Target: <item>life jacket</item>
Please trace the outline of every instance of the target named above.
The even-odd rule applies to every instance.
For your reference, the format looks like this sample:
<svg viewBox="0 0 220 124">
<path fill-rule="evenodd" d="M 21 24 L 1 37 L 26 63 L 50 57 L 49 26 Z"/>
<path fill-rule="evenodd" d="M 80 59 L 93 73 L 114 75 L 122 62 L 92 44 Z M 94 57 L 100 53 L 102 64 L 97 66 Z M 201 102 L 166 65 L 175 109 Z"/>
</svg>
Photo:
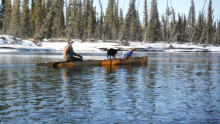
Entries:
<svg viewBox="0 0 220 124">
<path fill-rule="evenodd" d="M 121 55 L 121 58 L 125 58 L 127 54 L 127 57 L 131 57 L 133 53 L 132 51 L 128 51 Z"/>
<path fill-rule="evenodd" d="M 74 51 L 72 46 L 71 45 L 69 51 L 67 53 L 67 57 L 74 57 Z M 70 46 L 68 45 L 64 48 L 66 49 L 66 47 Z M 63 55 L 64 57 L 64 54 Z"/>
</svg>

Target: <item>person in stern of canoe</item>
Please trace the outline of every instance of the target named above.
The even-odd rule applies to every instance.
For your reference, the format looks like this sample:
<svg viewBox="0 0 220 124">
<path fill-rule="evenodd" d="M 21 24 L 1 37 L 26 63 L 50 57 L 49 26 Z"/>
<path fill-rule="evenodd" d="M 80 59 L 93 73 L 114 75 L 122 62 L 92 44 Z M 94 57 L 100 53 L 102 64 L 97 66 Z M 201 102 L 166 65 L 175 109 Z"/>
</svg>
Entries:
<svg viewBox="0 0 220 124">
<path fill-rule="evenodd" d="M 132 56 L 134 49 L 135 48 L 130 48 L 129 51 L 126 52 L 121 55 L 121 58 L 124 59 L 132 57 Z"/>
<path fill-rule="evenodd" d="M 68 44 L 69 45 L 65 46 L 63 54 L 66 61 L 83 61 L 82 58 L 84 58 L 80 55 L 74 52 L 72 45 L 74 42 L 75 41 L 70 40 L 69 39 Z M 81 58 L 73 57 L 76 56 L 80 57 Z"/>
</svg>

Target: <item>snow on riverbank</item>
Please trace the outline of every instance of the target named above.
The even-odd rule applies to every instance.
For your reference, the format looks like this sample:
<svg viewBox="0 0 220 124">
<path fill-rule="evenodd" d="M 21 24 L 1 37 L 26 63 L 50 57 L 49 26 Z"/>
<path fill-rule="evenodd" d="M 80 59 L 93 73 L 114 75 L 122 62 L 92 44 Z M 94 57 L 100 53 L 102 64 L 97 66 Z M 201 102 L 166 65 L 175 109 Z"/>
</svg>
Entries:
<svg viewBox="0 0 220 124">
<path fill-rule="evenodd" d="M 112 48 L 122 51 L 126 51 L 130 48 L 135 48 L 136 51 L 160 52 L 220 52 L 220 47 L 218 46 L 211 46 L 211 45 L 204 47 L 201 45 L 183 44 L 171 43 L 173 44 L 163 43 L 146 43 L 146 44 L 138 42 L 131 42 L 130 41 L 129 46 L 121 46 L 116 43 L 101 42 L 91 43 L 82 43 L 78 41 L 73 44 L 74 51 L 88 51 L 99 52 L 107 49 Z M 21 40 L 17 38 L 16 39 L 11 36 L 7 35 L 0 35 L 0 53 L 5 52 L 19 52 L 28 51 L 32 52 L 39 51 L 58 51 L 62 52 L 64 48 L 67 44 L 67 42 L 41 42 L 41 45 L 39 46 L 35 44 L 30 40 Z M 172 45 L 172 49 L 167 49 L 171 46 L 169 45 Z"/>
<path fill-rule="evenodd" d="M 32 41 L 28 40 L 22 40 L 18 38 L 16 38 L 16 39 L 11 36 L 7 35 L 1 35 L 0 38 L 0 52 L 14 52 L 31 51 L 55 51 L 57 50 L 51 47 L 40 47 L 34 44 Z"/>
</svg>

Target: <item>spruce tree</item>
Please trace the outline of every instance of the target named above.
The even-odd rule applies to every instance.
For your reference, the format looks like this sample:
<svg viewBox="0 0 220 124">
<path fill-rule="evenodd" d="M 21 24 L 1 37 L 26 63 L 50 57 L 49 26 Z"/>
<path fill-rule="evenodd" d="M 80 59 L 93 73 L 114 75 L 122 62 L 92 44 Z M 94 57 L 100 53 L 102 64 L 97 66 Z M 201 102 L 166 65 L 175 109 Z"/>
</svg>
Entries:
<svg viewBox="0 0 220 124">
<path fill-rule="evenodd" d="M 46 0 L 42 0 L 42 19 L 43 21 L 46 17 L 47 11 L 46 4 Z"/>
<path fill-rule="evenodd" d="M 43 20 L 44 22 L 41 26 L 40 31 L 34 36 L 37 38 L 41 40 L 44 38 L 48 38 L 46 39 L 52 38 L 52 34 L 53 32 L 52 28 L 54 24 L 54 18 L 56 13 L 55 12 L 56 9 L 55 8 L 56 3 L 55 3 L 51 6 L 50 6 L 48 10 L 49 10 L 44 20 Z"/>
<path fill-rule="evenodd" d="M 5 4 L 5 0 L 2 0 L 0 6 L 0 30 L 2 30 L 4 17 L 4 13 L 5 7 L 4 9 Z"/>
<path fill-rule="evenodd" d="M 52 7 L 53 5 L 53 10 L 55 14 L 54 17 L 52 29 L 52 37 L 59 37 L 63 36 L 64 31 L 65 27 L 64 20 L 64 15 L 63 10 L 64 4 L 63 0 L 56 0 L 54 1 Z"/>
<path fill-rule="evenodd" d="M 138 12 L 139 13 L 137 10 L 136 14 L 136 18 L 137 16 L 136 21 L 136 29 L 137 33 L 136 36 L 135 41 L 143 41 L 143 30 L 140 20 Z"/>
<path fill-rule="evenodd" d="M 52 11 L 52 7 L 50 7 L 49 13 L 47 13 L 45 20 L 44 18 L 44 23 L 42 24 L 40 32 L 38 33 L 36 37 L 39 39 L 45 38 L 50 39 L 48 38 L 52 38 L 52 27 L 54 24 L 54 20 L 53 22 L 55 14 L 53 10 Z"/>
<path fill-rule="evenodd" d="M 38 32 L 39 33 L 40 32 L 43 21 L 42 11 L 43 13 L 42 8 L 43 8 L 42 5 L 42 0 L 36 0 L 34 6 L 35 4 L 34 9 L 35 20 L 34 18 L 35 31 L 34 38 L 38 39 L 42 39 L 42 36 L 39 36 Z"/>
<path fill-rule="evenodd" d="M 148 39 L 145 39 L 151 42 L 159 41 L 161 38 L 161 25 L 159 20 L 159 16 L 157 6 L 157 0 L 152 0 L 151 3 L 151 8 L 150 17 L 147 29 L 147 36 L 146 38 Z"/>
<path fill-rule="evenodd" d="M 207 20 L 205 20 L 204 29 L 202 32 L 201 36 L 199 40 L 199 44 L 205 44 L 207 37 L 206 38 L 207 30 Z"/>
<path fill-rule="evenodd" d="M 126 15 L 125 20 L 124 20 L 122 29 L 120 34 L 120 38 L 118 39 L 123 40 L 129 41 L 130 39 L 131 41 L 142 40 L 142 36 L 139 36 L 143 33 L 142 31 L 140 22 L 138 12 L 135 7 L 135 0 L 131 0 L 130 3 L 127 14 Z"/>
<path fill-rule="evenodd" d="M 143 33 L 144 41 L 146 41 L 147 37 L 146 39 L 147 35 L 146 32 L 147 34 L 148 20 L 148 13 L 147 0 L 145 0 L 144 3 L 144 15 L 143 13 L 144 17 L 144 21 L 143 19 L 144 24 L 143 29 L 144 35 Z"/>
<path fill-rule="evenodd" d="M 220 21 L 217 21 L 217 26 L 213 39 L 213 43 L 220 45 Z"/>
<path fill-rule="evenodd" d="M 88 23 L 87 32 L 88 33 L 87 38 L 91 38 L 94 37 L 95 31 L 96 19 L 96 15 L 95 11 L 96 13 L 96 8 L 93 7 L 93 0 L 91 0 L 90 4 L 89 19 Z"/>
<path fill-rule="evenodd" d="M 14 0 L 13 5 L 12 13 L 12 17 L 10 23 L 10 27 L 8 33 L 9 34 L 16 37 L 20 37 L 20 29 L 21 31 L 20 22 L 20 9 L 19 11 L 20 7 L 20 0 Z"/>
<path fill-rule="evenodd" d="M 93 16 L 91 12 L 93 11 L 90 11 L 89 16 L 88 24 L 87 31 L 87 38 L 89 38 L 89 39 L 93 37 L 93 20 L 92 16 Z M 90 9 L 92 9 L 91 7 Z"/>
<path fill-rule="evenodd" d="M 96 39 L 100 39 L 100 22 L 99 18 L 97 18 L 97 22 L 95 30 L 94 38 Z"/>
<path fill-rule="evenodd" d="M 175 39 L 177 35 L 176 32 L 177 31 L 176 28 L 176 13 L 174 9 L 172 7 L 171 10 L 172 11 L 171 14 L 172 12 L 171 19 L 172 17 L 170 24 L 170 35 L 169 42 L 172 41 L 177 40 Z"/>
<path fill-rule="evenodd" d="M 133 1 L 131 0 L 130 1 L 130 3 L 129 8 L 124 20 L 122 28 L 120 34 L 120 38 L 119 39 L 120 41 L 125 40 L 129 40 L 130 38 L 130 29 L 131 25 L 132 15 L 131 16 L 132 12 L 131 13 L 132 9 L 132 5 Z"/>
<path fill-rule="evenodd" d="M 122 9 L 120 9 L 120 10 L 119 14 L 120 12 L 119 19 L 119 34 L 118 38 L 120 38 L 120 33 L 122 32 L 124 20 Z"/>
<path fill-rule="evenodd" d="M 57 38 L 62 37 L 64 32 L 63 32 L 65 27 L 64 24 L 64 23 L 63 4 L 64 6 L 63 1 L 57 0 L 53 2 L 51 7 L 49 9 L 49 13 L 47 13 L 45 20 L 44 18 L 44 23 L 43 23 L 39 32 L 40 33 L 38 33 L 34 36 L 39 39 L 46 38 L 52 38 L 50 37 Z"/>
<path fill-rule="evenodd" d="M 29 4 L 29 0 L 23 0 L 22 8 L 21 21 L 20 20 L 21 26 L 21 37 L 25 37 L 25 38 L 29 37 L 29 32 L 30 26 L 29 28 L 30 24 L 30 15 Z"/>
<path fill-rule="evenodd" d="M 71 38 L 76 37 L 75 34 L 76 34 L 74 28 L 75 30 L 76 23 L 75 18 L 76 20 L 76 0 L 72 1 L 69 1 L 69 4 L 66 14 L 67 17 L 66 18 L 67 22 L 66 20 L 66 26 L 67 24 L 65 31 L 66 37 Z"/>
<path fill-rule="evenodd" d="M 162 37 L 163 41 L 167 41 L 167 25 L 166 20 L 164 15 L 161 16 L 162 24 Z"/>
<path fill-rule="evenodd" d="M 178 14 L 178 19 L 176 27 L 177 29 L 177 41 L 179 42 L 183 42 L 184 38 L 183 40 L 184 34 L 184 32 L 183 28 L 184 30 L 183 26 L 184 28 L 184 23 L 182 17 L 181 18 L 180 14 Z"/>
<path fill-rule="evenodd" d="M 109 0 L 108 3 L 107 9 L 106 10 L 106 14 L 105 14 L 103 26 L 104 26 L 103 29 L 104 27 L 103 31 L 104 35 L 104 39 L 112 39 L 113 35 L 112 37 L 113 27 L 114 22 L 113 24 L 114 16 L 114 10 L 115 0 Z"/>
<path fill-rule="evenodd" d="M 168 38 L 169 40 L 171 33 L 170 35 L 171 31 L 170 22 L 169 23 L 172 12 L 170 11 L 170 7 L 168 5 L 168 0 L 167 1 L 167 6 L 166 11 L 164 15 L 163 14 L 161 18 L 162 20 L 162 37 L 163 41 L 168 41 Z"/>
<path fill-rule="evenodd" d="M 201 38 L 203 39 L 202 36 L 202 34 L 205 29 L 205 22 L 203 14 L 200 12 L 198 18 L 198 20 L 196 24 L 195 33 L 195 42 L 199 43 Z"/>
<path fill-rule="evenodd" d="M 91 6 L 92 10 L 91 8 L 92 20 L 92 36 L 94 36 L 95 32 L 95 28 L 97 23 L 96 18 L 97 20 L 96 13 L 96 7 L 93 7 L 93 0 L 91 0 Z"/>
<path fill-rule="evenodd" d="M 4 4 L 3 5 L 3 11 L 4 15 L 3 24 L 2 32 L 5 33 L 7 33 L 10 27 L 11 14 L 12 8 L 11 4 L 11 0 L 6 0 Z"/>
<path fill-rule="evenodd" d="M 118 5 L 119 7 L 119 3 L 118 0 L 117 1 L 117 2 L 115 6 L 114 13 L 113 23 L 112 36 L 113 41 L 114 40 L 118 39 L 119 35 L 120 28 L 119 23 L 119 13 L 118 15 L 119 11 L 119 9 L 117 8 L 119 8 Z"/>
<path fill-rule="evenodd" d="M 65 23 L 66 27 L 65 30 L 65 34 L 66 34 L 68 26 L 69 22 L 69 18 L 71 14 L 70 7 L 70 2 L 71 4 L 70 0 L 65 0 L 65 6 L 66 10 L 65 8 L 65 13 L 66 17 L 65 15 L 66 19 L 65 17 Z M 67 36 L 68 35 L 66 35 L 66 36 Z"/>
<path fill-rule="evenodd" d="M 90 0 L 84 0 L 84 4 L 83 17 L 83 40 L 86 40 L 88 37 L 88 31 L 89 19 L 91 11 L 91 4 Z"/>
<path fill-rule="evenodd" d="M 99 38 L 102 39 L 103 39 L 103 25 L 104 19 L 103 21 L 104 17 L 103 11 L 102 7 L 101 7 L 100 18 L 100 24 L 99 22 L 100 26 L 100 34 Z M 99 5 L 101 6 L 102 6 L 103 5 Z"/>
<path fill-rule="evenodd" d="M 49 13 L 50 9 L 52 6 L 52 1 L 54 0 L 47 0 L 46 3 L 46 13 Z"/>
<path fill-rule="evenodd" d="M 212 42 L 213 32 L 213 16 L 212 18 L 213 13 L 212 4 L 212 0 L 209 0 L 208 13 L 207 21 L 206 36 L 206 44 L 208 44 Z"/>
<path fill-rule="evenodd" d="M 30 17 L 30 27 L 29 31 L 30 37 L 34 37 L 33 36 L 35 32 L 35 19 L 36 17 L 34 9 L 35 11 L 35 0 L 31 0 L 31 4 Z"/>
<path fill-rule="evenodd" d="M 130 36 L 129 34 L 130 37 L 127 37 L 129 38 L 125 40 L 129 40 L 134 41 L 137 39 L 137 29 L 136 20 L 136 16 L 131 16 L 130 30 L 129 28 L 130 32 L 129 31 Z M 135 4 L 134 3 L 134 5 L 135 5 Z M 133 9 L 133 8 L 132 7 L 132 9 Z"/>
<path fill-rule="evenodd" d="M 182 26 L 183 30 L 182 28 L 183 32 L 183 38 L 182 38 L 184 42 L 186 42 L 187 36 L 186 27 L 187 29 L 187 21 L 185 13 L 183 16 L 183 28 Z"/>
<path fill-rule="evenodd" d="M 189 42 L 193 42 L 195 38 L 194 39 L 195 27 L 195 21 L 196 23 L 195 14 L 195 9 L 194 0 L 191 0 L 191 5 L 188 18 L 188 33 L 187 31 L 189 38 Z"/>
<path fill-rule="evenodd" d="M 84 31 L 83 31 L 84 29 L 83 24 L 84 26 L 84 21 L 83 23 L 84 19 L 83 16 L 84 18 L 83 13 L 83 3 L 82 5 L 81 1 L 79 1 L 78 6 L 77 22 L 78 27 L 77 25 L 77 38 L 82 39 L 83 37 Z"/>
<path fill-rule="evenodd" d="M 220 21 L 218 21 L 216 33 L 216 42 L 219 46 L 220 44 Z"/>
<path fill-rule="evenodd" d="M 127 29 L 128 27 L 127 31 L 128 29 L 128 35 L 125 37 L 127 37 L 126 40 L 130 40 L 134 41 L 136 38 L 136 33 L 137 29 L 135 28 L 137 28 L 135 24 L 136 24 L 136 13 L 135 4 L 135 0 L 131 0 L 130 3 L 129 9 L 125 20 L 126 22 L 124 23 L 128 24 L 127 27 L 128 25 Z"/>
<path fill-rule="evenodd" d="M 102 0 L 99 0 L 99 4 L 101 9 L 100 10 L 100 16 L 97 20 L 96 30 L 95 33 L 95 37 L 98 39 L 103 39 L 103 17 L 104 17 L 102 4 L 101 1 Z"/>
</svg>

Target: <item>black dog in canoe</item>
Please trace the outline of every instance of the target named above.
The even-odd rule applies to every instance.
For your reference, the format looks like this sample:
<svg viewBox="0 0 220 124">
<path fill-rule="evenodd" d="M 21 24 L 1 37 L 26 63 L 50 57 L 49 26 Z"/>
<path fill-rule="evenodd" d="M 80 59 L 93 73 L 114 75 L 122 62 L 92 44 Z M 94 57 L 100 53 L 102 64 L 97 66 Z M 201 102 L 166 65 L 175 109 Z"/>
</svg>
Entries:
<svg viewBox="0 0 220 124">
<path fill-rule="evenodd" d="M 112 57 L 115 58 L 115 54 L 117 54 L 117 50 L 116 50 L 112 48 L 111 48 L 107 50 L 107 58 L 111 57 L 110 58 Z"/>
</svg>

